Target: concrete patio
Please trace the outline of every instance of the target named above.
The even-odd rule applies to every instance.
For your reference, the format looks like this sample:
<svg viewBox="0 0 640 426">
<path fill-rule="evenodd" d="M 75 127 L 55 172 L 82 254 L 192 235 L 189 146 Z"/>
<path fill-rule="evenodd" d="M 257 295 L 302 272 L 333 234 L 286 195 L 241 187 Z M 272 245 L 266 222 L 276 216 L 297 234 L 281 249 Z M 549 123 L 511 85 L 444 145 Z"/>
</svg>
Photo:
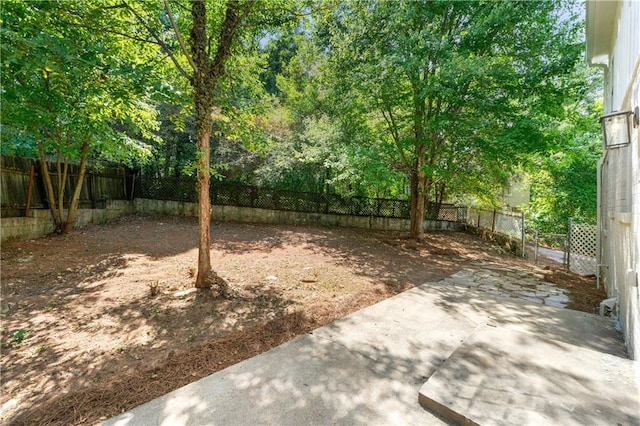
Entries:
<svg viewBox="0 0 640 426">
<path fill-rule="evenodd" d="M 339 320 L 260 355 L 230 367 L 104 422 L 104 425 L 207 425 L 407 424 L 556 425 L 640 424 L 640 401 L 633 362 L 627 358 L 624 345 L 611 319 L 525 300 L 527 295 L 489 294 L 468 277 L 478 276 L 477 272 L 450 277 L 438 283 L 427 283 Z M 518 279 L 517 271 L 511 278 L 502 270 L 505 282 Z"/>
</svg>

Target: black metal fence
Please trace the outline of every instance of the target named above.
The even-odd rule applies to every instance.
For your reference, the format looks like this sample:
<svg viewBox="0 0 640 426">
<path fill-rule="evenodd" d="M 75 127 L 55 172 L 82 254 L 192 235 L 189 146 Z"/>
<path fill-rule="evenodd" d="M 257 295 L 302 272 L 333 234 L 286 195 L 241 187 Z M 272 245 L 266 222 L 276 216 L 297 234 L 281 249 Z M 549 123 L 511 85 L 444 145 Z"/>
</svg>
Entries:
<svg viewBox="0 0 640 426">
<path fill-rule="evenodd" d="M 346 197 L 335 194 L 302 192 L 265 188 L 230 182 L 212 181 L 210 188 L 211 204 L 313 213 L 404 219 L 410 218 L 410 200 L 358 197 Z M 103 208 L 107 199 L 131 199 L 135 197 L 186 202 L 197 202 L 196 182 L 194 178 L 185 177 L 173 178 L 157 178 L 149 176 L 135 176 L 133 171 L 124 167 L 95 169 L 90 167 L 85 175 L 80 200 L 80 208 Z M 2 217 L 23 216 L 28 208 L 37 209 L 48 208 L 40 164 L 38 160 L 2 155 L 0 159 L 0 193 Z M 455 222 L 464 222 L 467 216 L 466 208 L 449 204 L 429 203 L 425 219 Z M 78 178 L 79 165 L 69 165 L 64 201 L 66 207 Z M 56 167 L 54 163 L 48 164 L 54 186 L 57 187 Z"/>
<path fill-rule="evenodd" d="M 345 197 L 335 194 L 300 192 L 286 190 L 265 188 L 235 183 L 213 181 L 210 187 L 210 196 L 212 204 L 314 213 L 393 218 L 409 218 L 410 210 L 410 202 L 406 200 L 358 197 Z M 181 178 L 157 178 L 143 177 L 136 182 L 135 196 L 141 198 L 169 200 L 185 202 L 197 202 L 196 183 L 195 179 Z M 429 219 L 459 222 L 466 217 L 466 208 L 446 204 L 431 213 Z"/>
</svg>

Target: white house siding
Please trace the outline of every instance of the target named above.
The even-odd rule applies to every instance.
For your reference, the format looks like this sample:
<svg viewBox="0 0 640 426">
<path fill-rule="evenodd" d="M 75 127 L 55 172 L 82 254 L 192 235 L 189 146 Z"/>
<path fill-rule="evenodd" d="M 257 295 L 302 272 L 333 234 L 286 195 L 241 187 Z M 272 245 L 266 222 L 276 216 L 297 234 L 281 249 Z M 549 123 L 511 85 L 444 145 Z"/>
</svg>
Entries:
<svg viewBox="0 0 640 426">
<path fill-rule="evenodd" d="M 640 359 L 640 315 L 638 287 L 640 266 L 640 126 L 632 131 L 632 141 L 630 146 L 605 151 L 601 160 L 599 198 L 599 213 L 601 280 L 609 296 L 618 298 L 618 315 L 630 356 L 635 359 Z M 610 28 L 598 28 L 595 17 L 588 21 L 587 33 L 597 34 L 600 40 L 610 41 L 607 65 L 605 71 L 604 108 L 606 113 L 617 111 L 631 110 L 640 104 L 640 1 L 609 2 L 605 7 L 612 7 L 615 12 L 614 25 Z M 586 54 L 595 54 L 588 49 Z"/>
</svg>

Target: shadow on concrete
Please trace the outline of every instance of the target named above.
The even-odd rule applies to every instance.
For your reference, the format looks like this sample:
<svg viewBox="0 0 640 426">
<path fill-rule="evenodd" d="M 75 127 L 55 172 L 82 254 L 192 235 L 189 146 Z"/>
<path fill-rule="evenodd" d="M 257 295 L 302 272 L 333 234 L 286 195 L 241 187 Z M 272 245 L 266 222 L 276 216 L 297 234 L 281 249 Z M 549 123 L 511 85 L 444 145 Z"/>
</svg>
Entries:
<svg viewBox="0 0 640 426">
<path fill-rule="evenodd" d="M 622 341 L 622 335 L 615 331 L 615 324 L 611 318 L 606 318 L 582 312 L 533 304 L 519 299 L 495 297 L 479 292 L 468 292 L 468 300 L 461 300 L 461 294 L 459 289 L 439 284 L 432 284 L 432 288 L 438 293 L 436 304 L 452 314 L 466 316 L 472 318 L 487 318 L 490 323 L 496 326 L 507 326 L 516 330 L 533 334 L 540 337 L 551 339 L 624 358 L 628 358 Z"/>
<path fill-rule="evenodd" d="M 622 344 L 616 336 L 606 333 L 607 320 L 591 316 L 595 321 L 604 320 L 602 330 L 590 330 L 599 338 L 579 346 L 565 342 L 575 342 L 586 337 L 579 326 L 582 313 L 537 306 L 523 316 L 518 313 L 528 306 L 517 301 L 502 300 L 502 312 L 495 314 L 495 305 L 479 305 L 472 292 L 426 284 L 362 310 L 281 346 L 193 383 L 108 421 L 104 425 L 276 424 L 444 424 L 445 420 L 422 408 L 418 402 L 429 383 L 439 383 L 441 392 L 433 397 L 444 405 L 472 420 L 479 418 L 500 424 L 602 424 L 612 420 L 634 425 L 640 418 L 634 415 L 637 392 L 627 384 L 607 397 L 601 389 L 609 377 L 597 371 L 597 362 L 622 367 L 621 378 L 633 378 L 631 361 L 598 351 L 600 345 L 618 353 Z M 464 409 L 490 413 L 482 418 Z M 546 318 L 544 327 L 536 328 L 540 316 Z M 509 321 L 502 321 L 502 317 L 514 315 Z M 556 316 L 567 311 L 570 317 Z"/>
<path fill-rule="evenodd" d="M 454 352 L 420 390 L 420 401 L 423 406 L 460 423 L 471 422 L 475 424 L 551 424 L 574 425 L 601 424 L 638 424 L 640 420 L 640 401 L 634 381 L 632 361 L 596 351 L 504 327 L 483 326 Z"/>
</svg>

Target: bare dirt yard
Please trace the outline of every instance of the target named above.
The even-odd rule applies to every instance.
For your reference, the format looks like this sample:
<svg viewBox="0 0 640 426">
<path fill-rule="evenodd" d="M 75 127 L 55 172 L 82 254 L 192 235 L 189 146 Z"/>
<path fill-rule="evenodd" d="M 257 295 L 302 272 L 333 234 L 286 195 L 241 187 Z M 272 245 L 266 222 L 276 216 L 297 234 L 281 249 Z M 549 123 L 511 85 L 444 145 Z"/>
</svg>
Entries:
<svg viewBox="0 0 640 426">
<path fill-rule="evenodd" d="M 488 264 L 512 266 L 534 265 L 513 256 L 486 241 L 462 232 L 431 232 L 422 244 L 406 239 L 404 233 L 328 228 L 239 224 L 212 224 L 212 260 L 215 270 L 231 285 L 231 298 L 221 298 L 212 293 L 192 290 L 197 256 L 197 221 L 184 218 L 131 216 L 103 226 L 92 226 L 68 235 L 24 241 L 13 240 L 2 245 L 1 259 L 2 291 L 0 420 L 4 424 L 93 424 L 278 345 L 308 331 L 424 282 L 438 281 L 469 265 Z M 570 290 L 570 308 L 593 312 L 605 295 L 596 289 L 594 280 L 550 268 L 545 279 Z"/>
</svg>

